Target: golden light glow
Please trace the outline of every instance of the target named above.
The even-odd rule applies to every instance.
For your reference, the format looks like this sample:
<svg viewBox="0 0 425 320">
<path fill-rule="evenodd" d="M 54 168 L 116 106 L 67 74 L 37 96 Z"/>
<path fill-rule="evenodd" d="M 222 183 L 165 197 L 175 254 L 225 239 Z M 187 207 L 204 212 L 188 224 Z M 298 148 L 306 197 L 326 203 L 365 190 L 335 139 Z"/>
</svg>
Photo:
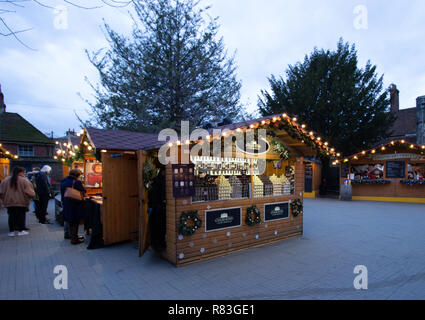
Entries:
<svg viewBox="0 0 425 320">
<path fill-rule="evenodd" d="M 78 147 L 80 146 L 76 145 L 73 147 L 77 150 L 80 148 Z"/>
<path fill-rule="evenodd" d="M 177 145 L 181 145 L 181 142 L 178 140 L 176 143 Z"/>
<path fill-rule="evenodd" d="M 325 142 L 325 146 L 328 146 L 328 142 Z"/>
<path fill-rule="evenodd" d="M 174 146 L 173 145 L 171 142 L 167 145 L 170 147 Z"/>
<path fill-rule="evenodd" d="M 414 145 L 411 145 L 410 148 L 413 149 L 414 147 Z"/>
<path fill-rule="evenodd" d="M 8 151 L 6 151 L 5 154 L 8 155 L 11 153 Z"/>
<path fill-rule="evenodd" d="M 185 143 L 187 145 L 191 144 L 190 143 L 190 140 L 186 140 Z"/>
<path fill-rule="evenodd" d="M 55 142 L 57 146 L 59 143 L 58 141 Z"/>
<path fill-rule="evenodd" d="M 88 143 L 87 141 L 86 141 L 84 141 L 84 145 L 86 145 L 87 147 Z"/>
<path fill-rule="evenodd" d="M 287 116 L 286 112 L 285 114 L 284 112 L 282 115 L 283 118 L 286 118 Z"/>
<path fill-rule="evenodd" d="M 208 134 L 206 137 L 207 140 L 210 140 L 211 138 L 210 134 L 209 136 Z"/>
<path fill-rule="evenodd" d="M 406 140 L 401 140 L 401 144 L 402 142 L 404 145 L 405 141 Z"/>
<path fill-rule="evenodd" d="M 55 161 L 57 158 L 57 156 L 54 156 Z"/>
<path fill-rule="evenodd" d="M 311 136 L 315 135 L 313 134 L 315 133 L 311 131 L 309 134 Z"/>
<path fill-rule="evenodd" d="M 374 154 L 376 153 L 376 150 L 372 150 L 371 153 Z"/>
<path fill-rule="evenodd" d="M 261 123 L 263 125 L 267 124 L 265 123 L 267 122 L 263 120 Z"/>
<path fill-rule="evenodd" d="M 92 151 L 90 150 L 94 149 L 90 146 L 88 146 L 88 150 Z"/>
<path fill-rule="evenodd" d="M 18 155 L 15 155 L 14 158 L 17 159 L 19 158 Z"/>
<path fill-rule="evenodd" d="M 339 153 L 337 153 L 337 157 L 340 157 L 342 155 Z"/>
<path fill-rule="evenodd" d="M 317 140 L 320 141 L 321 141 L 321 137 L 318 137 Z"/>
<path fill-rule="evenodd" d="M 331 148 L 331 152 L 335 152 L 335 149 L 333 148 Z"/>
<path fill-rule="evenodd" d="M 381 150 L 384 151 L 387 149 L 384 147 L 382 147 Z"/>
<path fill-rule="evenodd" d="M 100 151 L 103 153 L 106 153 L 108 151 L 104 149 Z"/>
<path fill-rule="evenodd" d="M 306 127 L 306 125 L 304 124 L 301 126 L 304 130 Z"/>
<path fill-rule="evenodd" d="M 277 120 L 276 116 L 275 118 L 274 116 L 272 120 L 274 121 L 272 122 L 274 122 L 278 121 Z"/>
<path fill-rule="evenodd" d="M 243 131 L 242 130 L 241 128 L 237 128 L 237 130 L 235 130 L 239 133 Z M 209 136 L 207 136 L 208 141 L 209 140 Z"/>
<path fill-rule="evenodd" d="M 298 120 L 295 116 L 292 120 L 292 121 L 296 122 Z"/>
<path fill-rule="evenodd" d="M 252 129 L 256 126 L 253 124 L 251 124 L 250 127 Z"/>
<path fill-rule="evenodd" d="M 62 160 L 61 158 L 62 162 L 65 162 L 65 159 L 62 158 Z"/>
<path fill-rule="evenodd" d="M 423 148 L 421 149 L 425 149 L 425 145 L 421 147 Z"/>
</svg>

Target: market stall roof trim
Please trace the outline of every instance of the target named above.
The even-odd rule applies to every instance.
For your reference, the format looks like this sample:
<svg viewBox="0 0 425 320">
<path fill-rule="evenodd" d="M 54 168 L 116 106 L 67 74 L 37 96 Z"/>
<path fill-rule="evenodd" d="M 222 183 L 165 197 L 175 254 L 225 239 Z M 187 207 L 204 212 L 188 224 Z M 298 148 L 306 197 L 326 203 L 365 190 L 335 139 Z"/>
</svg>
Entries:
<svg viewBox="0 0 425 320">
<path fill-rule="evenodd" d="M 413 152 L 418 154 L 425 155 L 425 145 L 418 145 L 414 143 L 404 140 L 395 140 L 371 149 L 362 151 L 356 154 L 352 155 L 348 157 L 338 159 L 332 163 L 335 165 L 341 163 L 347 163 L 354 160 L 358 160 L 362 158 L 365 158 L 373 154 L 387 152 L 394 149 L 398 150 L 403 149 L 411 153 Z"/>
<path fill-rule="evenodd" d="M 291 142 L 289 146 L 297 149 L 308 148 L 324 154 L 331 157 L 340 156 L 329 144 L 326 140 L 322 138 L 314 132 L 308 130 L 306 124 L 299 124 L 297 118 L 291 117 L 284 113 L 282 114 L 231 124 L 208 129 L 210 135 L 206 137 L 210 141 L 222 137 L 213 135 L 215 128 L 230 134 L 237 132 L 243 132 L 250 129 L 268 128 L 272 128 L 287 140 Z M 150 150 L 159 148 L 167 142 L 159 141 L 157 134 L 153 134 L 116 130 L 110 130 L 91 128 L 86 128 L 87 137 L 97 151 L 106 150 L 127 151 Z M 190 140 L 182 141 L 168 141 L 170 145 L 176 144 L 176 145 L 197 143 L 202 140 Z M 227 134 L 223 132 L 223 136 Z"/>
<path fill-rule="evenodd" d="M 17 159 L 19 158 L 18 155 L 15 155 L 13 154 L 9 151 L 5 149 L 1 143 L 0 144 L 0 158 Z"/>
</svg>

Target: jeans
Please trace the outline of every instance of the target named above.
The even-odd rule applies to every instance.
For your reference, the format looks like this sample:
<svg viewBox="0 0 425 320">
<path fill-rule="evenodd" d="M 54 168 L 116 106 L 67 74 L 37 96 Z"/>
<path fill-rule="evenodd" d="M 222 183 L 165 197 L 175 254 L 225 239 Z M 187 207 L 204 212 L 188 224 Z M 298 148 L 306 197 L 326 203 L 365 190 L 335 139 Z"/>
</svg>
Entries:
<svg viewBox="0 0 425 320">
<path fill-rule="evenodd" d="M 27 209 L 26 207 L 9 207 L 7 209 L 9 217 L 8 221 L 9 227 L 9 231 L 11 232 L 18 231 L 20 232 L 24 230 L 25 226 L 25 221 Z"/>
</svg>

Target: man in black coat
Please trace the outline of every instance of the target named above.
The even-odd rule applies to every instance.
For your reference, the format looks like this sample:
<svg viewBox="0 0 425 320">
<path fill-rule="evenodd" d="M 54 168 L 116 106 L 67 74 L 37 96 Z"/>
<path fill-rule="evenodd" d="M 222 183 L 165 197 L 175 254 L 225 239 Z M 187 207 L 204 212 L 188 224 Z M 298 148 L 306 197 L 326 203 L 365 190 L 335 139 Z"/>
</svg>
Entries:
<svg viewBox="0 0 425 320">
<path fill-rule="evenodd" d="M 49 203 L 51 188 L 50 190 L 50 182 L 48 176 L 51 171 L 51 167 L 46 165 L 41 169 L 41 170 L 36 176 L 36 189 L 37 195 L 39 199 L 39 204 L 37 209 L 36 207 L 36 216 L 39 221 L 39 223 L 44 224 L 50 224 L 50 221 L 46 218 L 47 214 L 48 203 Z"/>
</svg>

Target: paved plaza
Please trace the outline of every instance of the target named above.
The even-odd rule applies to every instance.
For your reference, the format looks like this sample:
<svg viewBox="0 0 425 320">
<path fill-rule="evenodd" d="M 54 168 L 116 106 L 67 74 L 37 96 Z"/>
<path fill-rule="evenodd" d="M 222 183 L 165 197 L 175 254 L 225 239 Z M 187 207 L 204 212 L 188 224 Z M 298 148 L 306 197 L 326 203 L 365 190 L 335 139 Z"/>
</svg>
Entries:
<svg viewBox="0 0 425 320">
<path fill-rule="evenodd" d="M 8 238 L 7 215 L 4 209 L 0 213 L 0 299 L 175 299 L 182 300 L 211 299 L 254 300 L 315 299 L 425 299 L 425 205 L 413 204 L 362 202 L 346 202 L 325 199 L 311 200 L 305 201 L 304 236 L 264 247 L 251 249 L 224 257 L 178 268 L 148 252 L 139 259 L 136 243 L 129 243 L 91 251 L 86 249 L 87 245 L 73 246 L 63 238 L 63 230 L 58 224 L 46 225 L 37 224 L 33 213 L 28 214 L 27 225 L 31 230 L 29 236 Z M 358 291 L 354 289 L 353 282 L 356 276 L 353 272 L 356 265 L 365 265 L 368 270 L 368 290 Z M 68 270 L 68 290 L 55 290 L 53 284 L 56 275 L 53 271 L 56 265 L 65 265 Z M 49 208 L 52 221 L 54 209 L 52 201 Z"/>
</svg>

